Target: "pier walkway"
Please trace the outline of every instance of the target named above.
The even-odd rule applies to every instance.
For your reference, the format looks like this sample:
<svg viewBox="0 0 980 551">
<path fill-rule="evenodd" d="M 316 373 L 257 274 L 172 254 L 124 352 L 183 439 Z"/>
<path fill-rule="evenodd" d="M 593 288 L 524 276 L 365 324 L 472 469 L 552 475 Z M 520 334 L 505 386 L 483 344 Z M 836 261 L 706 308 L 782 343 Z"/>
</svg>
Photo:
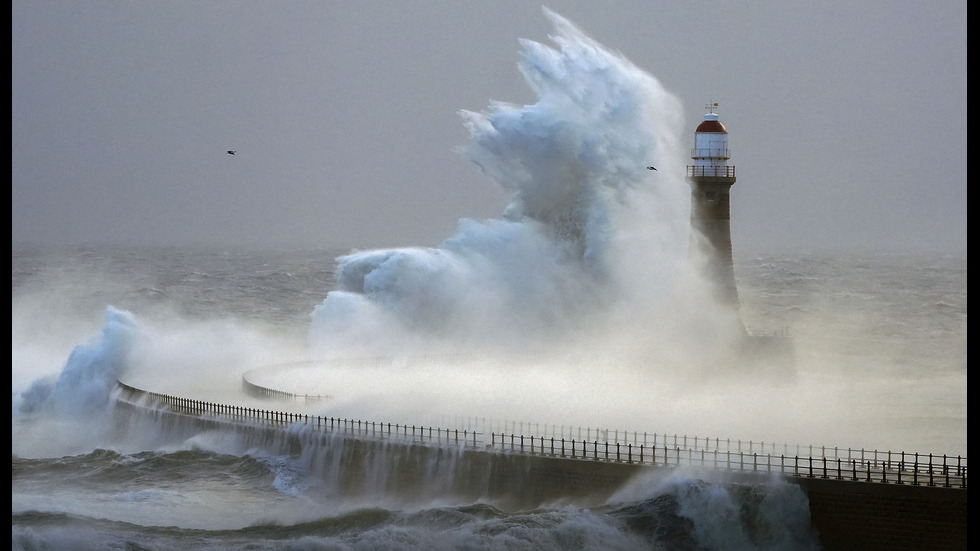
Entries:
<svg viewBox="0 0 980 551">
<path fill-rule="evenodd" d="M 723 480 L 725 484 L 769 484 L 777 477 L 797 486 L 807 495 L 812 527 L 818 532 L 822 551 L 879 551 L 967 550 L 967 457 L 888 451 L 789 445 L 724 439 L 513 423 L 481 430 L 470 429 L 472 420 L 460 420 L 460 428 L 444 428 L 318 416 L 216 403 L 151 392 L 118 382 L 115 394 L 120 423 L 150 422 L 189 437 L 203 430 L 233 430 L 248 447 L 263 446 L 275 452 L 319 458 L 318 470 L 330 465 L 327 477 L 341 495 L 380 491 L 388 495 L 423 497 L 433 492 L 474 502 L 486 499 L 505 509 L 525 510 L 556 501 L 598 507 L 638 476 L 685 472 L 690 476 Z"/>
<path fill-rule="evenodd" d="M 820 446 L 805 446 L 657 433 L 643 433 L 575 427 L 534 427 L 536 432 L 519 433 L 406 425 L 396 423 L 313 416 L 273 410 L 264 410 L 190 399 L 146 391 L 119 382 L 119 400 L 128 404 L 228 423 L 283 429 L 288 427 L 341 435 L 360 440 L 397 442 L 402 444 L 454 448 L 462 450 L 657 467 L 706 469 L 739 473 L 772 474 L 789 478 L 816 478 L 871 483 L 939 487 L 953 489 L 967 489 L 968 470 L 967 457 Z"/>
</svg>

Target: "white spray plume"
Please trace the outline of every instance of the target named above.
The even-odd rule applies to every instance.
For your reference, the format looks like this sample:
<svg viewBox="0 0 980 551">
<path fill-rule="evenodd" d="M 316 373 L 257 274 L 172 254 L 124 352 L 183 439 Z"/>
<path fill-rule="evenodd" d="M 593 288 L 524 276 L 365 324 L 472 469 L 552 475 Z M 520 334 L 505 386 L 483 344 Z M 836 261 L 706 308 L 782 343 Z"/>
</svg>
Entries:
<svg viewBox="0 0 980 551">
<path fill-rule="evenodd" d="M 19 408 L 22 414 L 31 415 L 47 412 L 66 417 L 87 416 L 104 412 L 110 405 L 110 393 L 128 361 L 127 357 L 140 333 L 136 320 L 130 313 L 108 307 L 105 314 L 105 324 L 100 334 L 93 338 L 89 343 L 75 347 L 58 377 L 48 377 L 36 380 L 22 395 Z"/>
<path fill-rule="evenodd" d="M 634 66 L 629 60 L 594 41 L 567 20 L 545 9 L 555 27 L 554 48 L 523 39 L 519 68 L 539 101 L 523 106 L 494 101 L 485 112 L 461 111 L 472 140 L 461 150 L 507 193 L 510 201 L 499 220 L 461 220 L 456 234 L 436 248 L 405 248 L 357 252 L 338 259 L 338 287 L 312 313 L 311 346 L 319 356 L 408 354 L 453 351 L 519 351 L 566 348 L 570 342 L 627 346 L 637 336 L 664 344 L 687 332 L 689 323 L 711 326 L 708 302 L 688 269 L 689 189 L 684 180 L 681 104 L 654 77 Z"/>
</svg>

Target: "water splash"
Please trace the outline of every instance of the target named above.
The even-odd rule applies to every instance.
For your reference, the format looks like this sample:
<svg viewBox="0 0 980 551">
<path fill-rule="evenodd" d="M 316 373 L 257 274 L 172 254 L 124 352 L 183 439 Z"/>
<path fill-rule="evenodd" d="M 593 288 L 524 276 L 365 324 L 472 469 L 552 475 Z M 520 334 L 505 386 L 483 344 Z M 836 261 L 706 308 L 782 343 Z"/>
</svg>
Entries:
<svg viewBox="0 0 980 551">
<path fill-rule="evenodd" d="M 50 413 L 65 417 L 88 416 L 103 412 L 111 406 L 110 393 L 117 379 L 124 369 L 134 340 L 141 334 L 135 316 L 109 306 L 105 313 L 105 324 L 101 332 L 88 343 L 75 347 L 60 374 L 39 379 L 21 394 L 20 413 L 27 415 Z"/>
<path fill-rule="evenodd" d="M 485 112 L 460 111 L 472 141 L 461 149 L 511 200 L 499 219 L 460 221 L 457 233 L 436 248 L 404 248 L 356 252 L 338 259 L 338 286 L 313 312 L 309 343 L 316 353 L 327 356 L 414 353 L 452 350 L 566 349 L 572 343 L 605 344 L 605 349 L 616 350 L 635 337 L 650 343 L 650 332 L 659 333 L 658 346 L 687 333 L 686 323 L 698 323 L 711 333 L 710 303 L 702 295 L 688 261 L 689 190 L 682 177 L 685 159 L 680 144 L 682 108 L 679 101 L 654 78 L 618 53 L 603 47 L 561 16 L 544 9 L 555 26 L 554 47 L 523 39 L 519 68 L 539 101 L 529 106 L 493 101 Z M 645 168 L 653 163 L 660 167 L 654 174 Z"/>
</svg>

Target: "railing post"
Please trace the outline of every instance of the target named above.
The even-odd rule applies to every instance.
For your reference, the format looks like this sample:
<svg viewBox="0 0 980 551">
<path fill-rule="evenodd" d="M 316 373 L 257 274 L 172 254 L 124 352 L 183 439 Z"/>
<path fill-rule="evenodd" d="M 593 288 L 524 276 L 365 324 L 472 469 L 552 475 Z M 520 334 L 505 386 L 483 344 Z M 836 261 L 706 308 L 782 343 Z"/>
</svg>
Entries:
<svg viewBox="0 0 980 551">
<path fill-rule="evenodd" d="M 947 466 L 947 457 L 945 453 L 943 456 L 943 472 L 945 480 L 944 485 L 946 487 L 950 487 L 949 474 L 949 470 Z"/>
<path fill-rule="evenodd" d="M 912 485 L 919 485 L 918 479 L 919 461 L 919 456 L 918 452 L 915 452 L 915 457 L 913 465 L 913 478 Z"/>
</svg>

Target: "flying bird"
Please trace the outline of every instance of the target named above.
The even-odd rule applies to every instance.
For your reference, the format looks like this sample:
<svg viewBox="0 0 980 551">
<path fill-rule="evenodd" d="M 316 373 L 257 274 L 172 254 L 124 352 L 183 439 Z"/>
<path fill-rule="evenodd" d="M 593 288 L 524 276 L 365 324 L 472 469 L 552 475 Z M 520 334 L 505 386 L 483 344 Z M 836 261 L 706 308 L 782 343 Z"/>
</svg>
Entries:
<svg viewBox="0 0 980 551">
<path fill-rule="evenodd" d="M 650 170 L 657 171 L 657 169 L 656 168 L 652 166 L 648 166 L 647 169 Z"/>
<path fill-rule="evenodd" d="M 235 155 L 236 151 L 230 150 L 226 152 L 231 155 Z"/>
</svg>

